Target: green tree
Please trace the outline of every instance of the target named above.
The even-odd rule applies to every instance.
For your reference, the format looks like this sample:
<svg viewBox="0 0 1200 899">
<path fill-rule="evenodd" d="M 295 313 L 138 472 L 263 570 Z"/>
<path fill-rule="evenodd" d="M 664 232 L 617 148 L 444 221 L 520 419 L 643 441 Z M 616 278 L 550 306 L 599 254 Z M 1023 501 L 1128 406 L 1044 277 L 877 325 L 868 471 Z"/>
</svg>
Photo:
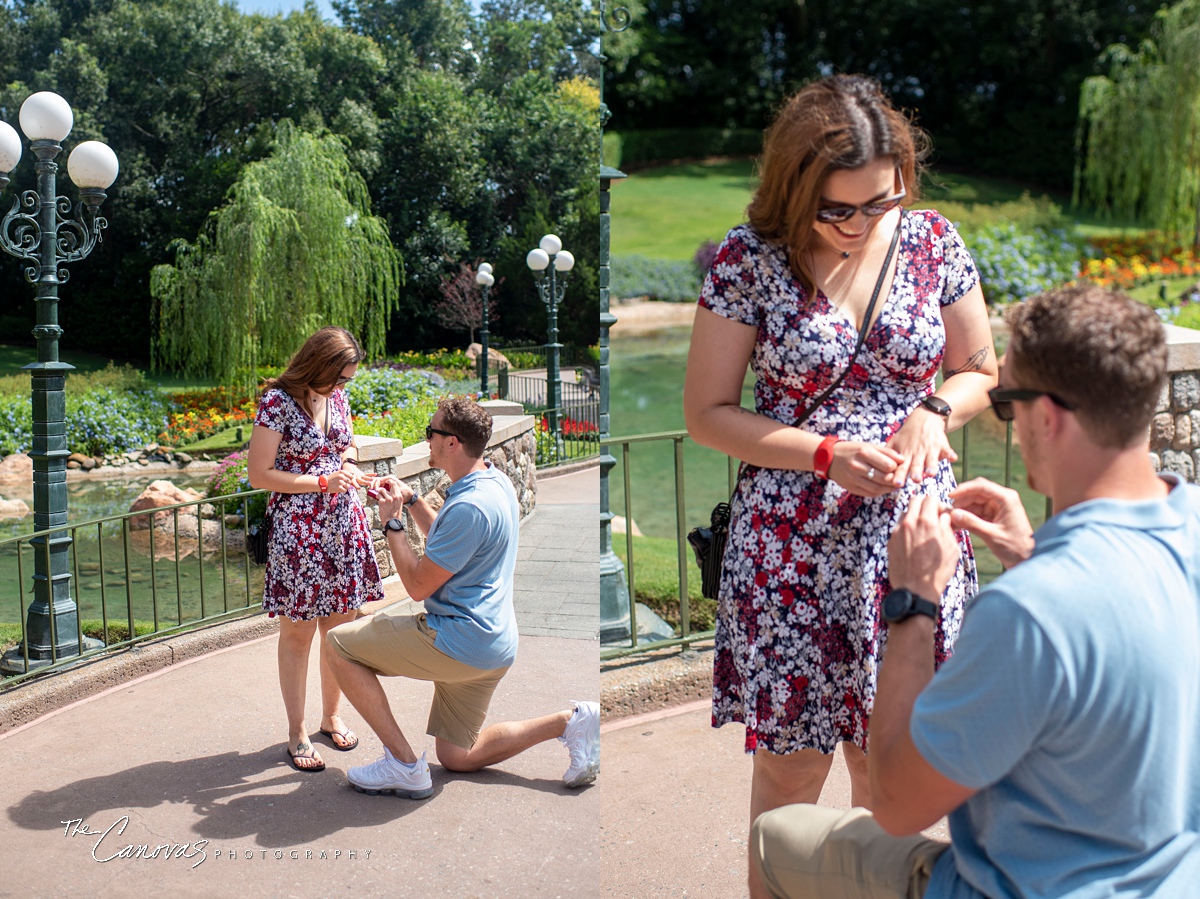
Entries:
<svg viewBox="0 0 1200 899">
<path fill-rule="evenodd" d="M 176 264 L 158 266 L 152 271 L 151 290 L 159 304 L 153 356 L 157 365 L 195 375 L 208 375 L 230 382 L 251 377 L 257 364 L 282 365 L 298 345 L 299 337 L 333 323 L 358 334 L 369 357 L 383 354 L 387 319 L 400 287 L 400 261 L 383 222 L 372 216 L 365 181 L 351 169 L 342 144 L 335 136 L 316 137 L 283 123 L 270 156 L 246 166 L 231 190 L 228 204 L 216 211 L 195 243 L 176 242 Z"/>
<path fill-rule="evenodd" d="M 763 128 L 780 101 L 809 79 L 835 72 L 861 72 L 877 78 L 899 106 L 914 112 L 920 124 L 932 132 L 939 163 L 1067 188 L 1073 167 L 1078 91 L 1083 79 L 1097 72 L 1097 55 L 1112 42 L 1139 41 L 1147 32 L 1159 0 L 1004 0 L 972 4 L 951 0 L 760 0 L 638 0 L 642 10 L 626 33 L 612 40 L 604 97 L 614 113 L 610 129 L 722 127 Z"/>
<path fill-rule="evenodd" d="M 467 39 L 471 19 L 469 4 L 463 0 L 333 0 L 332 5 L 346 27 L 355 32 L 372 38 L 392 60 L 404 66 L 415 65 L 421 69 L 460 70 L 472 60 Z"/>
<path fill-rule="evenodd" d="M 14 72 L 14 80 L 0 81 L 0 115 L 15 125 L 18 106 L 32 89 L 58 90 L 76 110 L 76 125 L 67 142 L 63 159 L 78 140 L 104 138 L 119 155 L 122 170 L 105 207 L 112 226 L 86 263 L 72 268 L 72 280 L 60 308 L 60 319 L 70 346 L 148 358 L 151 338 L 150 270 L 173 257 L 167 246 L 176 237 L 196 235 L 246 165 L 268 153 L 276 122 L 288 117 L 307 130 L 335 129 L 350 142 L 346 152 L 357 170 L 368 175 L 380 165 L 379 108 L 386 108 L 393 94 L 384 56 L 372 40 L 323 22 L 314 8 L 287 16 L 247 16 L 219 0 L 21 0 L 11 8 L 19 53 L 16 63 L 0 62 L 0 71 Z M 33 303 L 29 301 L 0 323 L 5 338 L 27 339 L 33 323 Z M 13 180 L 15 185 L 34 183 L 28 152 Z M 21 275 L 6 254 L 0 276 L 15 284 Z"/>
<path fill-rule="evenodd" d="M 1135 50 L 1121 44 L 1108 48 L 1109 73 L 1086 79 L 1080 97 L 1081 154 L 1076 193 L 1097 207 L 1121 215 L 1139 218 L 1166 232 L 1192 231 L 1194 244 L 1200 248 L 1200 68 L 1196 51 L 1200 44 L 1200 0 L 1185 0 L 1158 12 L 1150 37 Z"/>
</svg>

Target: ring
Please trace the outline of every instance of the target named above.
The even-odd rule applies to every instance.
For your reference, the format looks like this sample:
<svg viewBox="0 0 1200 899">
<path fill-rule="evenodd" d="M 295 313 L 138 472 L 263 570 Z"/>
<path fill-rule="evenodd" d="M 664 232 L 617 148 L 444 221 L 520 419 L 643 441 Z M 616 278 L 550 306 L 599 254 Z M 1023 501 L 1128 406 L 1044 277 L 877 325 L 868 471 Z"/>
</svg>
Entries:
<svg viewBox="0 0 1200 899">
<path fill-rule="evenodd" d="M 865 477 L 869 480 L 874 480 L 875 473 L 875 469 L 872 467 L 870 467 Z"/>
</svg>

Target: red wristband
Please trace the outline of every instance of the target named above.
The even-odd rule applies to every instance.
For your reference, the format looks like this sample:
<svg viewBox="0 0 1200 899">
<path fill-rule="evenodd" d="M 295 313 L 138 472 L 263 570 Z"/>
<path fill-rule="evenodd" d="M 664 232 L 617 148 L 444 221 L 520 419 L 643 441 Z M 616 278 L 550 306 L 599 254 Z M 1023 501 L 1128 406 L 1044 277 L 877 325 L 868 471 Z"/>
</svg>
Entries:
<svg viewBox="0 0 1200 899">
<path fill-rule="evenodd" d="M 321 493 L 328 493 L 328 478 L 324 475 L 319 475 L 318 478 L 318 485 Z"/>
<path fill-rule="evenodd" d="M 827 479 L 829 475 L 829 469 L 833 460 L 833 449 L 836 443 L 840 442 L 840 438 L 835 435 L 830 435 L 825 437 L 819 445 L 813 457 L 814 472 L 817 476 Z"/>
</svg>

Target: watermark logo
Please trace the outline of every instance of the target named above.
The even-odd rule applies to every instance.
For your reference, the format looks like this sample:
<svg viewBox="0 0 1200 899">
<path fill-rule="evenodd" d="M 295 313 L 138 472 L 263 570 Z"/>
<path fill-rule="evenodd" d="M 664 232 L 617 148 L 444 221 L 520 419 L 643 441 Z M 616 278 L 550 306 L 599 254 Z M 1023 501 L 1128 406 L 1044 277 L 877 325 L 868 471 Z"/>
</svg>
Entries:
<svg viewBox="0 0 1200 899">
<path fill-rule="evenodd" d="M 208 839 L 200 839 L 189 842 L 143 843 L 130 842 L 124 837 L 131 820 L 128 815 L 122 815 L 107 827 L 101 830 L 94 829 L 82 817 L 60 822 L 66 838 L 96 837 L 91 847 L 91 855 L 98 863 L 108 863 L 120 859 L 153 859 L 191 861 L 191 868 L 197 868 L 211 856 L 215 859 L 306 860 L 357 860 L 361 851 L 362 859 L 370 859 L 371 850 L 344 849 L 244 849 L 212 848 Z"/>
</svg>

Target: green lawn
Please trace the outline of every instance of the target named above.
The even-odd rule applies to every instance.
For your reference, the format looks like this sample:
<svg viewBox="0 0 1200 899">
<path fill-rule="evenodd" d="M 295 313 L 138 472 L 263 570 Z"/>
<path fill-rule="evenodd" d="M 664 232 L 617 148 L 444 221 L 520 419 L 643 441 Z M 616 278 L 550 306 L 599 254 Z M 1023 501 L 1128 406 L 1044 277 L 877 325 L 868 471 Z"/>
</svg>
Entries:
<svg viewBox="0 0 1200 899">
<path fill-rule="evenodd" d="M 37 353 L 34 347 L 13 346 L 0 344 L 0 375 L 8 375 L 19 374 L 22 367 L 37 361 Z M 81 372 L 90 372 L 104 369 L 110 361 L 109 357 L 89 353 L 69 352 L 60 352 L 60 360 L 73 366 Z"/>
<path fill-rule="evenodd" d="M 732 161 L 718 163 L 665 166 L 641 171 L 612 185 L 612 252 L 616 255 L 639 255 L 655 259 L 690 260 L 704 240 L 720 241 L 731 227 L 745 220 L 745 210 L 755 186 L 751 161 Z"/>
<path fill-rule="evenodd" d="M 147 369 L 135 366 L 141 368 L 148 382 L 157 385 L 160 390 L 171 392 L 192 389 L 205 389 L 220 386 L 216 381 L 181 377 L 167 373 L 155 373 Z M 35 347 L 16 346 L 0 344 L 0 376 L 20 374 L 23 366 L 37 361 L 37 352 Z M 92 372 L 102 370 L 113 360 L 108 356 L 97 354 L 64 350 L 60 348 L 60 360 L 75 367 L 79 372 Z"/>
<path fill-rule="evenodd" d="M 612 185 L 612 215 L 611 248 L 613 255 L 638 255 L 653 259 L 690 260 L 704 240 L 720 241 L 729 229 L 745 220 L 745 210 L 756 184 L 751 159 L 664 166 L 641 171 Z M 954 221 L 958 212 L 1016 202 L 1027 192 L 1036 198 L 1046 193 L 1009 180 L 930 171 L 923 180 L 923 201 L 917 205 L 942 209 Z M 1143 230 L 1135 223 L 1102 218 L 1090 212 L 1070 209 L 1070 196 L 1052 194 L 1048 197 L 1075 221 L 1077 230 L 1085 236 L 1113 235 Z"/>
</svg>

